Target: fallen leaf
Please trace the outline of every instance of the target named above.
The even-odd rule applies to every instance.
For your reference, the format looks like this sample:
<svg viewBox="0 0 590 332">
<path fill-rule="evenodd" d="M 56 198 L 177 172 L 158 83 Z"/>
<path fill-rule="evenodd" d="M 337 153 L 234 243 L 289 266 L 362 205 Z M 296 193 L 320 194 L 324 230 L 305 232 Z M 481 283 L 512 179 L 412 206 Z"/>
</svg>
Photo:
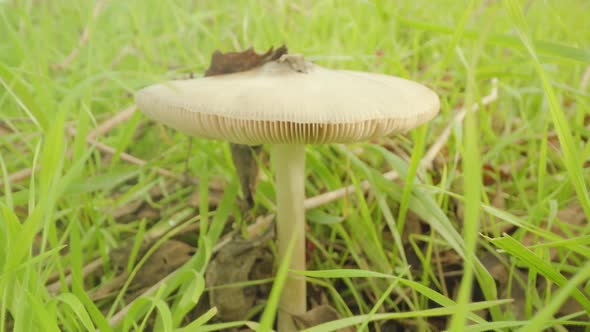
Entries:
<svg viewBox="0 0 590 332">
<path fill-rule="evenodd" d="M 515 227 L 511 224 L 493 216 L 486 213 L 482 215 L 480 228 L 482 233 L 486 234 L 490 234 L 496 236 L 505 232 L 508 232 Z M 491 206 L 499 210 L 506 210 L 506 198 L 507 196 L 504 192 L 501 183 L 496 183 L 495 185 L 496 189 L 494 193 L 490 193 L 489 199 Z"/>
<path fill-rule="evenodd" d="M 123 205 L 111 208 L 104 209 L 104 211 L 120 222 L 124 222 L 144 218 L 154 218 L 159 216 L 159 211 L 145 202 L 144 198 L 127 202 Z M 151 187 L 148 193 L 152 201 L 157 201 L 164 196 L 163 186 L 157 185 L 152 187 Z M 172 189 L 171 184 L 165 184 L 168 190 Z M 115 199 L 119 198 L 122 194 L 114 195 Z M 119 220 L 124 219 L 126 220 Z"/>
<path fill-rule="evenodd" d="M 571 225 L 582 225 L 587 224 L 587 220 L 585 214 L 581 205 L 577 202 L 574 202 L 557 212 L 557 217 L 558 219 Z"/>
<path fill-rule="evenodd" d="M 422 221 L 420 217 L 411 210 L 407 211 L 405 226 L 403 230 L 402 237 L 402 243 L 406 246 L 410 245 L 410 239 L 412 236 L 421 235 L 422 233 Z"/>
<path fill-rule="evenodd" d="M 236 169 L 240 181 L 243 194 L 244 195 L 245 209 L 248 209 L 254 206 L 254 196 L 258 179 L 259 167 L 257 162 L 262 146 L 251 146 L 236 144 L 230 144 L 232 159 Z"/>
<path fill-rule="evenodd" d="M 114 219 L 118 219 L 124 216 L 126 216 L 131 214 L 138 210 L 139 208 L 144 202 L 143 200 L 135 200 L 137 201 L 132 201 L 119 207 L 115 209 L 110 210 L 106 210 L 107 213 L 111 215 Z"/>
<path fill-rule="evenodd" d="M 540 227 L 544 229 L 550 228 L 549 230 L 554 234 L 556 234 L 565 238 L 569 238 L 573 236 L 578 236 L 577 232 L 579 227 L 584 225 L 588 222 L 582 208 L 578 202 L 573 202 L 564 208 L 558 211 L 556 217 L 557 221 L 553 222 L 550 227 L 547 221 L 541 223 Z M 521 241 L 526 246 L 537 245 L 542 243 L 534 233 L 528 232 L 523 237 Z M 558 255 L 558 249 L 552 246 L 549 250 L 549 256 L 551 260 L 556 260 Z M 567 227 L 570 232 L 574 233 L 574 235 L 565 233 L 562 227 Z"/>
<path fill-rule="evenodd" d="M 0 123 L 0 136 L 2 136 L 7 135 L 12 133 L 12 131 L 9 127 L 4 125 L 5 124 Z"/>
<path fill-rule="evenodd" d="M 208 204 L 210 209 L 213 209 L 217 207 L 221 201 L 223 197 L 224 192 L 218 190 L 210 189 L 208 193 Z M 199 208 L 201 203 L 200 199 L 200 195 L 199 191 L 194 191 L 188 200 L 188 204 L 193 207 L 198 208 Z"/>
<path fill-rule="evenodd" d="M 217 307 L 218 311 L 217 317 L 225 321 L 240 320 L 244 318 L 264 291 L 269 291 L 268 287 L 248 286 L 231 286 L 234 284 L 271 277 L 273 266 L 273 256 L 266 246 L 273 232 L 268 232 L 248 240 L 240 238 L 234 239 L 222 247 L 209 263 L 205 276 L 207 287 L 210 288 L 209 299 L 211 307 Z"/>
<path fill-rule="evenodd" d="M 324 304 L 316 307 L 312 309 L 301 315 L 292 315 L 293 320 L 295 324 L 298 329 L 304 329 L 308 328 L 328 322 L 340 319 L 340 317 L 337 311 L 333 307 Z M 355 330 L 350 327 L 346 328 L 342 328 L 335 331 L 341 332 L 351 332 Z"/>
<path fill-rule="evenodd" d="M 139 286 L 149 287 L 162 279 L 169 274 L 177 269 L 190 259 L 195 252 L 195 248 L 183 242 L 175 240 L 167 240 L 154 252 L 149 257 L 145 263 L 141 267 L 133 281 L 135 283 Z"/>
<path fill-rule="evenodd" d="M 195 250 L 195 248 L 183 242 L 174 240 L 167 240 L 158 247 L 147 259 L 144 264 L 140 267 L 132 281 L 127 291 L 131 295 L 130 298 L 134 298 L 141 293 L 144 289 L 152 286 L 177 269 L 190 259 Z M 90 298 L 94 301 L 112 296 L 117 293 L 128 279 L 129 274 L 126 270 L 127 261 L 132 247 L 129 245 L 125 247 L 111 252 L 111 260 L 116 270 L 121 271 L 117 276 L 105 283 L 89 294 Z M 149 249 L 149 246 L 141 246 L 136 262 L 139 262 Z"/>
<path fill-rule="evenodd" d="M 571 296 L 562 304 L 557 312 L 556 317 L 561 317 L 571 315 L 577 313 L 584 312 L 584 307 L 576 300 Z M 546 294 L 548 288 L 547 285 L 547 279 L 542 278 L 537 284 L 537 292 L 546 296 L 555 296 Z M 578 321 L 587 322 L 590 320 L 590 316 L 586 314 L 582 314 L 577 316 L 574 320 Z M 554 294 L 559 291 L 560 287 L 552 283 L 551 282 L 550 290 L 551 294 Z M 585 291 L 582 286 L 577 289 L 584 293 Z M 583 329 L 578 330 L 573 331 L 586 331 Z M 566 277 L 571 277 L 571 276 L 566 273 Z"/>
<path fill-rule="evenodd" d="M 486 252 L 480 256 L 480 260 L 484 266 L 497 283 L 500 294 L 497 296 L 500 298 L 509 298 L 513 299 L 513 302 L 506 304 L 508 311 L 512 313 L 516 319 L 521 320 L 526 319 L 526 304 L 527 292 L 524 283 L 527 279 L 527 274 L 519 269 L 514 269 L 512 275 L 505 263 L 500 260 L 497 256 L 489 252 Z"/>
</svg>

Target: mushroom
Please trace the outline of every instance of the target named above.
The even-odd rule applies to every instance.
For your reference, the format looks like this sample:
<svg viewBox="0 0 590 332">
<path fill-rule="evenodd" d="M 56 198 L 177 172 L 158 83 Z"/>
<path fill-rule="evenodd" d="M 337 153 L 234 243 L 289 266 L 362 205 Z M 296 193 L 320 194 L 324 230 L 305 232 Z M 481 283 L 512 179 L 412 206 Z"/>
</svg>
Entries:
<svg viewBox="0 0 590 332">
<path fill-rule="evenodd" d="M 421 84 L 394 76 L 345 70 L 331 70 L 306 61 L 300 54 L 285 54 L 278 59 L 246 71 L 230 74 L 170 82 L 146 87 L 136 93 L 136 102 L 140 110 L 156 120 L 191 135 L 203 138 L 222 140 L 245 145 L 272 144 L 270 155 L 274 165 L 276 188 L 277 242 L 279 261 L 284 259 L 290 240 L 294 237 L 295 244 L 289 266 L 290 270 L 305 270 L 305 239 L 304 190 L 305 144 L 349 143 L 408 130 L 426 122 L 437 114 L 440 106 L 437 94 Z M 306 312 L 306 286 L 303 278 L 289 274 L 281 295 L 278 325 L 280 331 L 292 331 L 290 315 L 300 315 Z"/>
</svg>

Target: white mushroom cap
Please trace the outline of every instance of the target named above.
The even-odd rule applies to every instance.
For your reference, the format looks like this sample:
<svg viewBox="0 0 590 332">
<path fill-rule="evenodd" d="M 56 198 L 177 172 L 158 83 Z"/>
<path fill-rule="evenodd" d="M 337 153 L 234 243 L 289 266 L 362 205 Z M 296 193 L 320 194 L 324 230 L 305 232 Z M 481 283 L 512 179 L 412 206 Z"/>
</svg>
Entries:
<svg viewBox="0 0 590 332">
<path fill-rule="evenodd" d="M 191 135 L 205 138 L 225 140 L 234 143 L 252 145 L 271 143 L 293 144 L 348 143 L 411 129 L 433 118 L 438 112 L 440 105 L 438 97 L 433 91 L 418 83 L 393 76 L 352 71 L 327 69 L 305 61 L 303 73 L 288 61 L 273 61 L 248 71 L 230 74 L 178 81 L 150 86 L 137 92 L 135 101 L 142 111 L 156 120 Z"/>
</svg>

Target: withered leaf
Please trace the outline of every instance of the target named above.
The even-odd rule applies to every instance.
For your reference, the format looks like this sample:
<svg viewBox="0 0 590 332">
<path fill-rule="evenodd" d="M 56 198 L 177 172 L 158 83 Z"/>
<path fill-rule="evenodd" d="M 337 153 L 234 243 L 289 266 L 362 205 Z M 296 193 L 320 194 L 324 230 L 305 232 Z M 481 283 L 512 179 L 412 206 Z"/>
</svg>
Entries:
<svg viewBox="0 0 590 332">
<path fill-rule="evenodd" d="M 584 211 L 581 205 L 577 202 L 573 202 L 568 205 L 559 211 L 557 214 L 558 219 L 571 225 L 579 226 L 587 224 L 587 220 Z"/>
<path fill-rule="evenodd" d="M 272 233 L 268 232 L 249 240 L 237 238 L 222 247 L 209 264 L 205 276 L 207 287 L 211 288 L 209 295 L 210 305 L 218 308 L 218 317 L 224 321 L 228 321 L 244 319 L 249 310 L 253 307 L 260 293 L 264 293 L 264 289 L 258 286 L 239 287 L 233 285 L 251 280 L 272 277 L 273 256 L 266 247 Z"/>
<path fill-rule="evenodd" d="M 190 259 L 195 252 L 195 248 L 183 242 L 175 240 L 167 240 L 147 259 L 145 263 L 140 269 L 132 282 L 138 283 L 138 286 L 151 286 L 165 277 L 169 274 L 177 269 Z"/>
<path fill-rule="evenodd" d="M 181 266 L 190 259 L 195 250 L 193 247 L 183 242 L 175 240 L 167 240 L 154 251 L 140 268 L 132 281 L 128 290 L 132 298 L 136 297 L 142 290 L 153 285 Z M 129 277 L 128 272 L 124 270 L 124 263 L 127 259 L 132 248 L 128 246 L 115 252 L 111 258 L 116 268 L 123 272 L 99 287 L 90 294 L 90 298 L 94 301 L 111 296 L 118 292 Z M 147 251 L 147 246 L 143 246 L 138 255 L 138 261 Z"/>
<path fill-rule="evenodd" d="M 224 194 L 223 190 L 210 189 L 208 193 L 208 205 L 210 209 L 215 209 L 220 203 L 222 199 Z M 200 193 L 198 190 L 193 192 L 188 201 L 189 205 L 196 208 L 199 208 L 201 203 Z"/>
<path fill-rule="evenodd" d="M 259 170 L 257 159 L 260 154 L 262 146 L 249 146 L 237 144 L 230 144 L 232 159 L 239 177 L 245 203 L 247 208 L 254 206 L 254 195 L 255 193 Z"/>
<path fill-rule="evenodd" d="M 287 47 L 284 45 L 275 50 L 273 46 L 266 52 L 262 54 L 257 54 L 252 47 L 242 52 L 232 52 L 222 53 L 221 51 L 217 50 L 212 54 L 210 66 L 205 73 L 205 76 L 211 76 L 241 72 L 260 66 L 268 62 L 278 60 L 282 55 L 287 54 Z"/>
<path fill-rule="evenodd" d="M 0 123 L 0 136 L 7 135 L 11 133 L 12 133 L 12 131 L 8 126 L 4 126 L 6 125 Z"/>
<path fill-rule="evenodd" d="M 328 305 L 321 305 L 312 309 L 301 315 L 293 315 L 292 317 L 295 324 L 297 328 L 301 330 L 332 321 L 339 319 L 340 317 L 337 311 L 332 307 Z M 354 330 L 350 328 L 342 328 L 337 330 L 339 332 L 350 332 Z"/>
<path fill-rule="evenodd" d="M 527 294 L 525 282 L 527 278 L 526 273 L 518 269 L 515 269 L 510 273 L 508 266 L 495 255 L 489 252 L 486 252 L 481 255 L 480 259 L 485 268 L 487 269 L 498 285 L 499 295 L 500 298 L 510 298 L 514 301 L 505 305 L 509 308 L 508 310 L 513 314 L 516 319 L 522 320 L 526 319 L 526 304 Z"/>
<path fill-rule="evenodd" d="M 540 226 L 545 229 L 549 229 L 554 234 L 567 238 L 576 236 L 580 236 L 581 227 L 587 224 L 587 220 L 581 205 L 577 202 L 573 202 L 559 211 L 558 211 L 557 216 L 558 222 L 549 223 L 548 221 L 542 222 Z M 543 243 L 543 241 L 540 241 L 534 233 L 528 232 L 522 239 L 522 243 L 527 246 Z M 554 261 L 558 259 L 558 247 L 550 247 L 549 251 L 550 260 Z"/>
</svg>

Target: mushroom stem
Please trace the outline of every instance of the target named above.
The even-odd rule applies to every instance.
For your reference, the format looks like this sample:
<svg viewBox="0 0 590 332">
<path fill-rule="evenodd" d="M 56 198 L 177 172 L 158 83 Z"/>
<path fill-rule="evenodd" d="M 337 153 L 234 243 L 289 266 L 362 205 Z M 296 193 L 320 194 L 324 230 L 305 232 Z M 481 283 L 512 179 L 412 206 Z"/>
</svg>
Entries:
<svg viewBox="0 0 590 332">
<path fill-rule="evenodd" d="M 305 180 L 304 176 L 305 170 L 305 144 L 277 144 L 272 147 L 272 151 L 276 180 L 277 220 L 278 259 L 282 261 L 285 257 L 288 245 L 293 236 L 296 236 L 295 244 L 288 269 L 297 270 L 305 270 L 305 228 L 304 201 L 305 195 L 304 188 Z M 290 315 L 300 315 L 306 313 L 306 285 L 303 277 L 290 274 L 283 288 L 278 315 L 278 331 L 283 332 L 296 331 Z"/>
</svg>

